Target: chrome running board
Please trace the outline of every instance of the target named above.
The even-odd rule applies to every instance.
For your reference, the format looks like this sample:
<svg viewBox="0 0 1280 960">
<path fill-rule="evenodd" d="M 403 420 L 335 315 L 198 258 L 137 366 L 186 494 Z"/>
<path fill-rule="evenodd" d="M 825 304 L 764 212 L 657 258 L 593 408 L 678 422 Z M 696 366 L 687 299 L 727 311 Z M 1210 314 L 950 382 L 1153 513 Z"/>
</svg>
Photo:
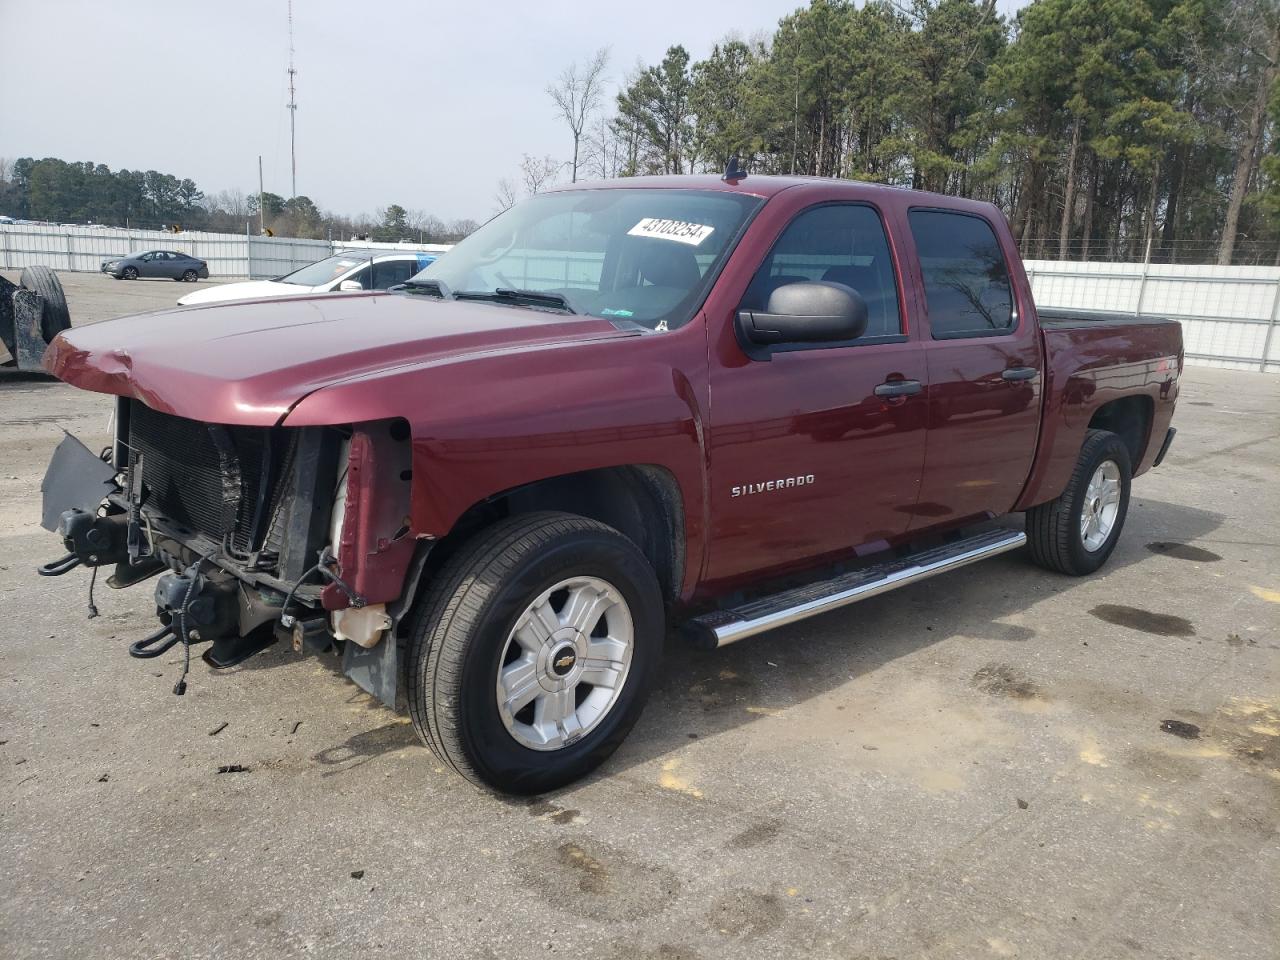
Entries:
<svg viewBox="0 0 1280 960">
<path fill-rule="evenodd" d="M 1025 532 L 996 529 L 977 534 L 942 546 L 888 562 L 782 592 L 733 608 L 708 613 L 687 622 L 686 629 L 697 646 L 712 649 L 848 605 L 1017 548 L 1027 543 Z"/>
</svg>

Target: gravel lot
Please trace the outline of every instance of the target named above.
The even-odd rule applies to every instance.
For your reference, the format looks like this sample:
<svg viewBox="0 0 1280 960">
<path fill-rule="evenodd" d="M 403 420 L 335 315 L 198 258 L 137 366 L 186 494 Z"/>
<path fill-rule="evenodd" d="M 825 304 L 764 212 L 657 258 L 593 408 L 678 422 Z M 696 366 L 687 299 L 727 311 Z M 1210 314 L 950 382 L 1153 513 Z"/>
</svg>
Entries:
<svg viewBox="0 0 1280 960">
<path fill-rule="evenodd" d="M 85 620 L 86 575 L 40 581 L 32 569 L 60 551 L 39 525 L 39 480 L 62 427 L 105 443 L 110 400 L 41 379 L 0 371 L 0 868 L 0 952 L 9 957 L 494 957 L 741 958 L 816 957 L 1275 958 L 1280 932 L 1280 540 L 1280 378 L 1190 367 L 1176 421 L 1180 434 L 1165 465 L 1137 482 L 1126 533 L 1104 574 L 1078 581 L 1038 571 L 1019 552 L 707 655 L 670 641 L 658 691 L 632 737 L 596 777 L 532 803 L 489 798 L 439 769 L 407 723 L 347 682 L 331 662 L 277 648 L 216 676 L 197 659 L 185 698 L 172 696 L 178 658 L 132 661 L 124 648 L 152 627 L 148 588 L 97 594 L 102 617 Z M 76 322 L 169 305 L 188 287 L 162 282 L 118 283 L 97 275 L 63 275 Z M 1200 728 L 1192 740 L 1161 730 L 1172 719 Z"/>
</svg>

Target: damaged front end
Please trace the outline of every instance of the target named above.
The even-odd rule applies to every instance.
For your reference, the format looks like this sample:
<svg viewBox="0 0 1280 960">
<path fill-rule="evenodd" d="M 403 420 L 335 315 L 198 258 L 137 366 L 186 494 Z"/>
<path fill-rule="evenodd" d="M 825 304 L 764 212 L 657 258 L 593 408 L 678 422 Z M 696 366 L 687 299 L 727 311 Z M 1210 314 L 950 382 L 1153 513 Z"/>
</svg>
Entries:
<svg viewBox="0 0 1280 960">
<path fill-rule="evenodd" d="M 233 666 L 281 639 L 298 651 L 340 653 L 346 675 L 391 707 L 396 697 L 396 626 L 407 605 L 399 602 L 410 566 L 420 569 L 427 542 L 419 550 L 409 525 L 411 450 L 407 426 L 399 420 L 330 427 L 243 426 L 206 423 L 156 411 L 136 398 L 117 398 L 115 444 L 97 456 L 69 434 L 56 450 L 45 477 L 43 524 L 60 535 L 67 554 L 37 570 L 43 576 L 59 576 L 81 566 L 94 568 L 90 588 L 90 616 L 96 615 L 91 591 L 99 566 L 115 567 L 106 584 L 120 590 L 159 574 L 154 591 L 160 628 L 129 647 L 134 657 L 155 657 L 179 643 L 210 643 L 202 658 L 215 669 Z"/>
</svg>

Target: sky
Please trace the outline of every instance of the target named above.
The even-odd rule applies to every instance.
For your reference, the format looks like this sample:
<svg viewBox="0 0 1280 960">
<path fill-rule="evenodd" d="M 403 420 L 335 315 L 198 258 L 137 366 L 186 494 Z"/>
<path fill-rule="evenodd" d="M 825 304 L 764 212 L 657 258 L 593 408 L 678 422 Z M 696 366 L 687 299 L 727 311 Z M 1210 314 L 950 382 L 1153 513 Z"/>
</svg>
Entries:
<svg viewBox="0 0 1280 960">
<path fill-rule="evenodd" d="M 568 159 L 572 140 L 544 90 L 565 66 L 603 46 L 611 48 L 610 91 L 639 63 L 658 62 L 668 46 L 682 42 L 696 61 L 724 36 L 770 32 L 801 0 L 645 0 L 641 3 L 580 0 L 500 0 L 446 3 L 422 0 L 293 0 L 297 100 L 297 189 L 323 209 L 354 216 L 394 203 L 443 217 L 485 219 L 494 212 L 498 179 L 516 176 L 522 154 Z M 208 194 L 225 189 L 257 190 L 257 158 L 261 154 L 266 190 L 288 197 L 291 193 L 287 75 L 289 47 L 286 0 L 169 0 L 147 3 L 111 3 L 104 0 L 0 0 L 0 157 L 53 157 L 189 176 Z M 1019 0 L 999 0 L 1000 11 L 1011 14 Z"/>
</svg>

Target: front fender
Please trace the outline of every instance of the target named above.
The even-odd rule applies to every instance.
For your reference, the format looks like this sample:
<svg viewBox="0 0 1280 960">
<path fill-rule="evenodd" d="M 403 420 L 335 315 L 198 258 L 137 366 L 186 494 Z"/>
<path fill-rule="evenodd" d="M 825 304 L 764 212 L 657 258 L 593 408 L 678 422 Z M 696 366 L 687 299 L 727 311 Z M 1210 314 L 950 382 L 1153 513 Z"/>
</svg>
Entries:
<svg viewBox="0 0 1280 960">
<path fill-rule="evenodd" d="M 706 396 L 705 330 L 699 323 L 668 334 L 537 347 L 409 366 L 342 382 L 317 391 L 300 402 L 284 420 L 288 427 L 395 419 L 407 421 L 412 441 L 410 532 L 414 537 L 444 538 L 471 505 L 534 481 L 595 469 L 642 464 L 663 467 L 674 477 L 685 506 L 685 589 L 697 580 L 704 548 L 706 471 L 704 435 Z"/>
</svg>

